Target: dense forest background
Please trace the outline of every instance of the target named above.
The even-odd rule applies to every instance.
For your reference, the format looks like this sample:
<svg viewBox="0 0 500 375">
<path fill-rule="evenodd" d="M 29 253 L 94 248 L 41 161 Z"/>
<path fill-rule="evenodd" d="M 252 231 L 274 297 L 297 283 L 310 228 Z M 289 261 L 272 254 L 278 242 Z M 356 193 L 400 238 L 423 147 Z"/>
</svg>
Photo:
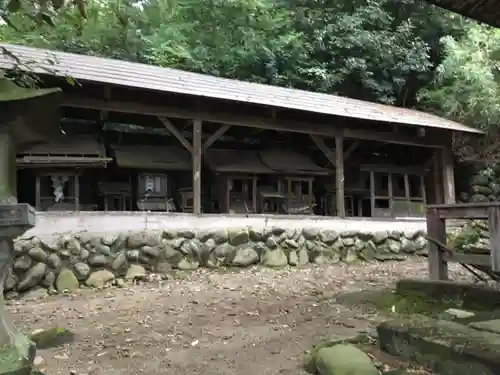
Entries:
<svg viewBox="0 0 500 375">
<path fill-rule="evenodd" d="M 0 29 L 0 41 L 115 58 L 205 73 L 225 77 L 336 94 L 432 112 L 487 131 L 486 141 L 473 141 L 467 138 L 456 138 L 455 150 L 459 158 L 488 164 L 497 159 L 497 130 L 500 119 L 500 31 L 432 6 L 417 0 L 290 0 L 286 1 L 266 0 L 96 0 L 76 0 L 69 6 L 64 6 L 63 0 L 28 2 L 9 0 L 0 11 L 0 17 L 4 22 Z"/>
</svg>

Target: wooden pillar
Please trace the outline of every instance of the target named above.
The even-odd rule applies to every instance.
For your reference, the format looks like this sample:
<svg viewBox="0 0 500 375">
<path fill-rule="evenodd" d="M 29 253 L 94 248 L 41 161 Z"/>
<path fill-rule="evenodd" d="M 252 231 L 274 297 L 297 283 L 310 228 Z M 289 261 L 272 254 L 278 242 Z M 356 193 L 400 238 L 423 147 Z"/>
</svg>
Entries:
<svg viewBox="0 0 500 375">
<path fill-rule="evenodd" d="M 373 171 L 371 171 L 369 172 L 370 178 L 370 201 L 371 213 L 371 217 L 375 217 L 375 175 Z"/>
<path fill-rule="evenodd" d="M 16 152 L 14 140 L 8 126 L 0 123 L 0 204 L 17 204 L 17 180 L 16 157 Z"/>
<path fill-rule="evenodd" d="M 444 200 L 444 204 L 452 204 L 456 203 L 454 173 L 453 157 L 451 147 L 441 148 L 442 160 L 442 174 L 443 178 Z"/>
<path fill-rule="evenodd" d="M 35 178 L 36 179 L 35 186 L 35 195 L 36 193 L 35 200 L 35 209 L 37 210 L 41 210 L 41 177 L 39 173 L 36 173 Z"/>
<path fill-rule="evenodd" d="M 394 210 L 393 185 L 393 176 L 392 172 L 389 172 L 388 175 L 388 189 L 389 201 L 389 205 L 391 216 L 392 217 L 394 217 Z"/>
<path fill-rule="evenodd" d="M 442 154 L 439 148 L 434 151 L 433 162 L 432 172 L 434 177 L 432 178 L 434 186 L 434 201 L 430 203 L 441 204 L 444 202 L 443 195 L 444 190 L 443 189 L 442 171 L 441 164 L 441 159 Z"/>
<path fill-rule="evenodd" d="M 407 212 L 408 216 L 411 216 L 411 205 L 410 192 L 409 177 L 407 173 L 405 173 L 404 176 L 404 182 L 405 194 L 405 198 L 407 205 Z"/>
<path fill-rule="evenodd" d="M 257 176 L 253 176 L 252 181 L 252 205 L 253 213 L 257 213 Z"/>
<path fill-rule="evenodd" d="M 491 270 L 494 272 L 500 272 L 500 206 L 493 206 L 488 208 L 488 222 L 490 237 L 491 259 Z"/>
<path fill-rule="evenodd" d="M 448 280 L 448 268 L 447 263 L 443 258 L 443 252 L 435 242 L 431 241 L 427 241 L 428 253 L 428 258 L 429 276 L 431 280 Z M 428 210 L 426 219 L 427 225 L 427 235 L 443 244 L 446 244 L 446 234 L 445 221 L 438 216 L 436 210 Z"/>
<path fill-rule="evenodd" d="M 345 210 L 344 189 L 344 161 L 343 142 L 344 140 L 342 136 L 335 136 L 335 150 L 336 172 L 336 198 L 337 212 L 338 216 L 342 217 L 346 216 Z"/>
<path fill-rule="evenodd" d="M 201 164 L 202 142 L 202 121 L 196 118 L 193 122 L 193 133 L 192 156 L 193 184 L 193 213 L 197 215 L 201 214 Z"/>
<path fill-rule="evenodd" d="M 75 210 L 78 211 L 80 210 L 80 192 L 79 179 L 79 175 L 75 175 L 74 178 L 74 185 L 75 193 L 74 191 L 75 203 Z"/>
</svg>

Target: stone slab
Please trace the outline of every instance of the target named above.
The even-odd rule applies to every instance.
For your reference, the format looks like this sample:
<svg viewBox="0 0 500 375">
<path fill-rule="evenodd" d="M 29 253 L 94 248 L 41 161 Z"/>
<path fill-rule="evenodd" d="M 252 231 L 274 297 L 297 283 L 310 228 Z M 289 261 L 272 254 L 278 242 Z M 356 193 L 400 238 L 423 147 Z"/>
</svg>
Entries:
<svg viewBox="0 0 500 375">
<path fill-rule="evenodd" d="M 403 279 L 397 282 L 395 294 L 404 295 L 415 293 L 424 294 L 433 299 L 440 300 L 448 299 L 449 300 L 461 300 L 463 309 L 478 310 L 491 310 L 500 309 L 500 290 L 484 286 L 467 283 L 448 281 L 417 280 L 411 279 Z"/>
<path fill-rule="evenodd" d="M 492 320 L 477 322 L 470 323 L 469 326 L 475 329 L 482 331 L 489 332 L 497 334 L 500 334 L 500 319 L 495 319 L 493 320 Z"/>
<path fill-rule="evenodd" d="M 407 319 L 397 319 L 385 322 L 379 325 L 378 329 L 379 341 L 381 349 L 390 354 L 414 361 L 431 370 L 443 375 L 495 375 L 500 374 L 500 335 L 488 332 L 482 332 L 467 326 L 453 322 L 418 316 Z"/>
</svg>

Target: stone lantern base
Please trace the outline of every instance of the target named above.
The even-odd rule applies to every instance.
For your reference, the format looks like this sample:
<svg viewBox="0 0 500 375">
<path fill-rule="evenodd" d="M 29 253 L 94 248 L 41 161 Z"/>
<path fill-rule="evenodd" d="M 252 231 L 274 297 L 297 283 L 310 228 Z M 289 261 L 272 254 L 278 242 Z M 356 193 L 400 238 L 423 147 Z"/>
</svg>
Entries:
<svg viewBox="0 0 500 375">
<path fill-rule="evenodd" d="M 35 212 L 32 207 L 26 204 L 0 204 L 0 375 L 30 375 L 36 349 L 34 344 L 18 330 L 12 324 L 7 313 L 3 296 L 3 287 L 5 279 L 12 265 L 13 257 L 13 239 L 18 236 L 22 235 L 25 231 L 33 227 L 35 222 Z"/>
</svg>

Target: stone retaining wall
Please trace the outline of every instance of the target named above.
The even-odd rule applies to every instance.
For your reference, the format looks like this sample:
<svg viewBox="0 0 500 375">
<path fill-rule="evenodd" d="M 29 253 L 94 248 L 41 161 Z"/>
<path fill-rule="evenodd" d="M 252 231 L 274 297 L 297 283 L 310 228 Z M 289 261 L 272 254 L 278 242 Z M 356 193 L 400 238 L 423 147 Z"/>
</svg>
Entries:
<svg viewBox="0 0 500 375">
<path fill-rule="evenodd" d="M 150 273 L 165 275 L 174 270 L 193 270 L 199 267 L 244 267 L 256 264 L 271 267 L 302 266 L 308 263 L 321 264 L 335 264 L 341 262 L 403 260 L 408 256 L 425 251 L 426 240 L 421 231 L 405 232 L 386 232 L 364 233 L 352 231 L 344 231 L 340 234 L 332 230 L 321 230 L 317 228 L 291 229 L 273 227 L 263 229 L 239 228 L 204 231 L 185 230 L 139 231 L 117 234 L 93 234 L 86 232 L 44 237 L 18 238 L 14 243 L 15 255 L 13 267 L 5 281 L 5 294 L 15 294 L 42 287 L 54 292 L 72 291 L 82 286 L 100 288 L 112 283 L 120 285 L 132 280 L 147 278 Z"/>
</svg>

